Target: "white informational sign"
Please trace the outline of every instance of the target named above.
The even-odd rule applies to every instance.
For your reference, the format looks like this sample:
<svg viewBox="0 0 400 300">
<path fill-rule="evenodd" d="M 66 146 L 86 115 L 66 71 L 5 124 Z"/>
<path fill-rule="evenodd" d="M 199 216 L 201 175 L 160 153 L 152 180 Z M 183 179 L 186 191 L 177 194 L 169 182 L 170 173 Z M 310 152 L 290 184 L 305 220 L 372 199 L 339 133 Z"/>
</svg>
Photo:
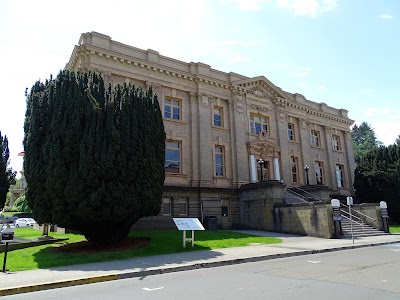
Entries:
<svg viewBox="0 0 400 300">
<path fill-rule="evenodd" d="M 353 198 L 349 196 L 347 198 L 347 205 L 353 205 Z"/>
<path fill-rule="evenodd" d="M 180 230 L 205 230 L 205 229 L 201 223 L 198 219 L 199 218 L 173 218 L 173 220 L 179 231 Z"/>
<path fill-rule="evenodd" d="M 193 248 L 194 246 L 194 231 L 197 230 L 205 230 L 205 229 L 201 223 L 198 219 L 199 218 L 173 218 L 173 220 L 178 229 L 178 230 L 183 231 L 183 245 L 184 249 L 186 247 L 186 243 L 187 241 L 191 241 L 192 245 Z M 191 238 L 187 238 L 186 235 L 186 231 L 189 230 L 193 233 L 192 234 Z"/>
</svg>

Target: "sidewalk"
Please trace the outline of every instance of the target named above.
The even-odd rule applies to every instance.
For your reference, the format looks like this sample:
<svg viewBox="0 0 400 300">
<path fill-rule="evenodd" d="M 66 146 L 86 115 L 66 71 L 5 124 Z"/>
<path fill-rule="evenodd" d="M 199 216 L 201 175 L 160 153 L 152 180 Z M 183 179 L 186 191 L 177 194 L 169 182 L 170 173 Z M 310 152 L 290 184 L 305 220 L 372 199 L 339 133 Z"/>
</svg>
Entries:
<svg viewBox="0 0 400 300">
<path fill-rule="evenodd" d="M 400 243 L 400 235 L 396 234 L 383 236 L 357 238 L 352 244 L 352 239 L 325 239 L 306 236 L 300 236 L 271 232 L 253 230 L 241 231 L 242 232 L 256 235 L 277 237 L 282 239 L 283 243 L 267 245 L 260 244 L 243 247 L 181 253 L 128 259 L 124 260 L 103 262 L 26 271 L 0 273 L 0 296 L 82 284 L 144 276 L 210 267 L 214 267 L 256 261 L 334 251 L 392 243 Z"/>
</svg>

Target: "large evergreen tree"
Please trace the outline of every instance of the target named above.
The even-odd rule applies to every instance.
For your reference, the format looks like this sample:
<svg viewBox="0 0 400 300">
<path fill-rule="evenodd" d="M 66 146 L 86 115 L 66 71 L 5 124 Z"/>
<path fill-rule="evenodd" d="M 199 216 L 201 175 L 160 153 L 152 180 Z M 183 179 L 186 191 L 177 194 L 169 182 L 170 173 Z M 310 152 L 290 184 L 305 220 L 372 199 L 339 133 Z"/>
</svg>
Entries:
<svg viewBox="0 0 400 300">
<path fill-rule="evenodd" d="M 15 184 L 17 182 L 15 181 L 16 173 L 9 166 L 10 161 L 9 156 L 8 138 L 5 136 L 3 137 L 0 130 L 0 208 L 3 208 L 5 204 L 8 191 L 11 185 Z"/>
<path fill-rule="evenodd" d="M 164 169 L 165 134 L 157 96 L 153 96 L 151 89 L 144 91 L 137 87 L 125 84 L 105 89 L 101 75 L 94 73 L 77 73 L 62 71 L 56 78 L 43 83 L 37 82 L 32 88 L 27 100 L 24 143 L 25 151 L 24 167 L 28 186 L 27 197 L 29 206 L 40 223 L 51 223 L 82 232 L 91 243 L 108 243 L 117 242 L 126 238 L 131 227 L 141 217 L 158 214 L 160 210 L 163 184 L 165 178 Z"/>
<path fill-rule="evenodd" d="M 355 173 L 355 178 L 354 185 L 357 197 L 360 197 L 363 202 L 374 202 L 387 201 L 389 213 L 393 221 L 400 222 L 400 145 L 393 144 L 387 147 L 383 146 L 377 147 L 359 157 Z"/>
<path fill-rule="evenodd" d="M 358 162 L 358 159 L 370 151 L 382 145 L 382 143 L 377 140 L 375 132 L 369 124 L 365 122 L 361 122 L 360 126 L 354 125 L 351 131 L 353 146 L 355 157 L 356 162 Z"/>
</svg>

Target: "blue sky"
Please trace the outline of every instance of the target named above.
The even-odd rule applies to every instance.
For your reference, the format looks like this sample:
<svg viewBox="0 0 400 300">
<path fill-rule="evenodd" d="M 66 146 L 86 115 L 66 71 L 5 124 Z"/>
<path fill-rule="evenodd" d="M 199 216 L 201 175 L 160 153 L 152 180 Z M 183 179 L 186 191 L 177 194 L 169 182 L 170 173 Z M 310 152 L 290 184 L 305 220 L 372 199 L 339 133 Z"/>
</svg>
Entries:
<svg viewBox="0 0 400 300">
<path fill-rule="evenodd" d="M 0 82 L 1 86 L 0 105 L 0 131 L 8 136 L 11 155 L 11 166 L 16 170 L 22 170 L 22 158 L 17 155 L 22 149 L 25 102 L 24 91 L 39 79 L 44 80 L 64 67 L 83 32 L 96 31 L 110 36 L 113 40 L 144 49 L 154 49 L 163 55 L 187 62 L 203 62 L 218 70 L 252 76 L 264 75 L 276 85 L 289 92 L 296 92 L 315 102 L 323 102 L 333 107 L 348 109 L 350 118 L 358 124 L 365 121 L 372 125 L 380 141 L 387 145 L 392 144 L 400 133 L 400 94 L 397 90 L 400 85 L 400 38 L 400 0 L 202 0 L 194 1 L 185 0 L 107 1 L 20 1 L 2 0 L 0 4 Z"/>
</svg>

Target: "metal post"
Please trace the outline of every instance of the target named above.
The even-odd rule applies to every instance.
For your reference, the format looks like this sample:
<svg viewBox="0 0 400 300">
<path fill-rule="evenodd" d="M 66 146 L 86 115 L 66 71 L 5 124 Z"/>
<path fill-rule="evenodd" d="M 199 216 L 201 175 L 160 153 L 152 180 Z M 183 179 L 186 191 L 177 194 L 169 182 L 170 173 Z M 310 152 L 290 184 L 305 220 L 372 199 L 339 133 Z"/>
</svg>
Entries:
<svg viewBox="0 0 400 300">
<path fill-rule="evenodd" d="M 308 175 L 309 168 L 306 164 L 304 168 L 304 169 L 306 173 L 306 184 L 308 187 L 309 183 L 309 173 Z"/>
<path fill-rule="evenodd" d="M 349 196 L 347 198 L 347 204 L 349 207 L 350 221 L 351 225 L 352 241 L 354 245 L 354 238 L 353 227 L 353 223 L 351 209 L 351 205 L 353 205 L 353 198 Z"/>
<path fill-rule="evenodd" d="M 183 248 L 186 248 L 186 230 L 183 230 Z"/>
<path fill-rule="evenodd" d="M 3 267 L 2 272 L 5 273 L 6 271 L 6 264 L 7 256 L 8 246 L 8 242 L 6 242 L 5 245 L 5 250 L 4 254 Z"/>
<path fill-rule="evenodd" d="M 264 162 L 261 158 L 258 162 L 260 167 L 260 182 L 264 181 L 263 180 L 263 170 Z"/>
<path fill-rule="evenodd" d="M 194 230 L 192 230 L 192 249 L 194 246 Z"/>
</svg>

